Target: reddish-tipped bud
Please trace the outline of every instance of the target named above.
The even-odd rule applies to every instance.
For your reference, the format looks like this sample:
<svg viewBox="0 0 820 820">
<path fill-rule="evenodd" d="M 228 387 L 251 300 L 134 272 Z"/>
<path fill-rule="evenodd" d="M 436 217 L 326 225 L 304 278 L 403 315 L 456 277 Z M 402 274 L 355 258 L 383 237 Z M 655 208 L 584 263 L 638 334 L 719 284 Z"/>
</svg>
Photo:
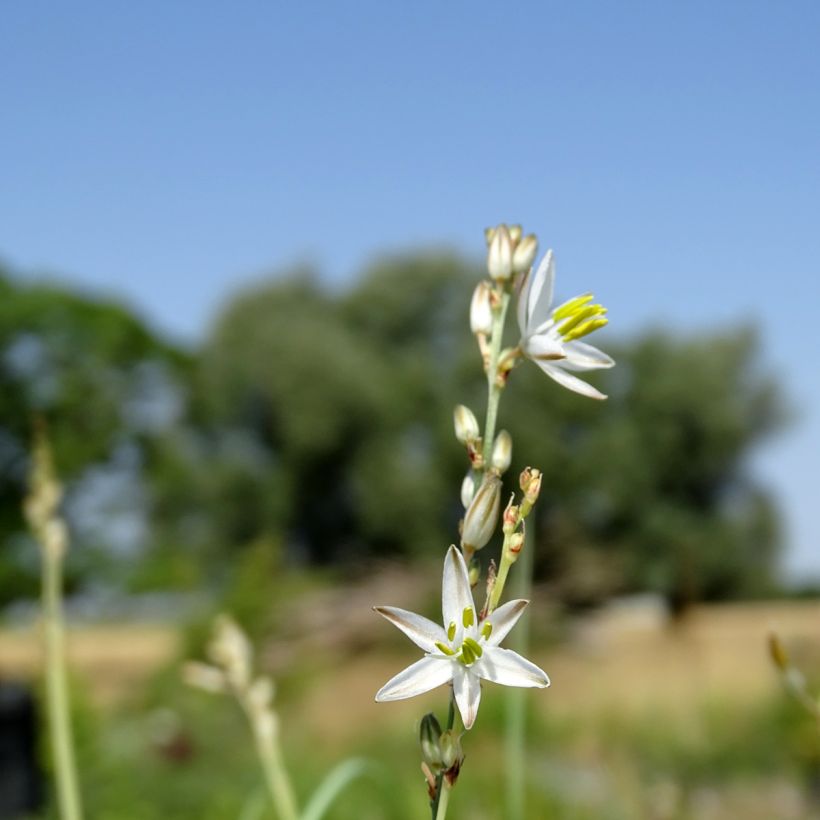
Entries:
<svg viewBox="0 0 820 820">
<path fill-rule="evenodd" d="M 454 427 L 457 440 L 461 443 L 466 445 L 471 443 L 478 439 L 480 433 L 477 419 L 470 409 L 464 405 L 459 404 L 454 409 Z"/>
<path fill-rule="evenodd" d="M 470 552 L 483 548 L 489 541 L 493 534 L 497 525 L 500 507 L 501 480 L 493 474 L 487 474 L 475 494 L 465 514 L 462 533 L 462 545 Z"/>
</svg>

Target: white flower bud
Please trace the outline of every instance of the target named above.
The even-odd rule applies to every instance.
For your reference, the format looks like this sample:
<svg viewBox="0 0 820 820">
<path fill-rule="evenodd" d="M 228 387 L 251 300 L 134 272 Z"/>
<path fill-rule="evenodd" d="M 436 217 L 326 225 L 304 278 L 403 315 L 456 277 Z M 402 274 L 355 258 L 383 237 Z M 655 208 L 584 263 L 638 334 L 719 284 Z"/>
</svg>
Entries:
<svg viewBox="0 0 820 820">
<path fill-rule="evenodd" d="M 204 663 L 193 661 L 184 663 L 182 670 L 182 677 L 184 682 L 189 685 L 211 693 L 221 693 L 226 691 L 226 681 L 222 672 L 215 667 Z"/>
<path fill-rule="evenodd" d="M 522 225 L 513 225 L 508 227 L 508 229 L 513 248 L 515 248 L 520 240 L 522 235 Z"/>
<path fill-rule="evenodd" d="M 208 654 L 212 661 L 224 669 L 226 675 L 231 684 L 239 689 L 244 689 L 249 684 L 252 652 L 247 636 L 233 620 L 226 616 L 220 616 L 216 622 L 214 637 L 208 647 Z"/>
<path fill-rule="evenodd" d="M 462 533 L 462 544 L 470 550 L 477 550 L 482 548 L 488 543 L 497 526 L 500 507 L 501 481 L 495 474 L 487 474 L 466 511 Z"/>
<path fill-rule="evenodd" d="M 510 435 L 506 430 L 501 430 L 497 436 L 494 443 L 491 458 L 491 467 L 500 474 L 504 473 L 510 466 L 512 454 L 512 439 Z"/>
<path fill-rule="evenodd" d="M 506 225 L 500 225 L 496 230 L 488 251 L 488 268 L 491 278 L 498 282 L 505 282 L 511 277 L 513 269 L 512 264 L 512 255 L 513 251 L 509 231 Z"/>
<path fill-rule="evenodd" d="M 458 441 L 465 445 L 475 441 L 479 437 L 480 433 L 477 419 L 470 409 L 464 405 L 459 404 L 454 409 L 454 422 L 455 434 Z"/>
<path fill-rule="evenodd" d="M 481 281 L 476 287 L 473 294 L 470 307 L 470 322 L 471 332 L 474 334 L 482 333 L 486 335 L 490 335 L 492 331 L 493 315 L 491 301 L 491 291 L 490 284 L 486 281 Z"/>
<path fill-rule="evenodd" d="M 461 486 L 461 503 L 466 510 L 470 505 L 475 494 L 476 486 L 476 481 L 474 472 L 471 470 L 466 474 Z"/>
<path fill-rule="evenodd" d="M 532 267 L 537 251 L 538 245 L 536 236 L 533 233 L 524 237 L 518 244 L 515 249 L 513 256 L 513 269 L 515 273 L 527 272 Z"/>
</svg>

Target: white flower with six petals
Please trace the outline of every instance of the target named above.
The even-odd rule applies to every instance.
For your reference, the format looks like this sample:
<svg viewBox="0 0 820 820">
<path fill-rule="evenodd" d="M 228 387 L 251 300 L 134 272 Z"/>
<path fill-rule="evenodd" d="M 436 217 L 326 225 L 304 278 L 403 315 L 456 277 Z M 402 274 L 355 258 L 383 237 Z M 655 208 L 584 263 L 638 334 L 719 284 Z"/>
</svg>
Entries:
<svg viewBox="0 0 820 820">
<path fill-rule="evenodd" d="M 606 309 L 598 304 L 592 304 L 593 294 L 586 294 L 574 298 L 552 309 L 555 268 L 553 253 L 550 249 L 542 259 L 535 273 L 531 271 L 522 277 L 518 290 L 517 316 L 521 334 L 520 350 L 549 376 L 566 388 L 591 398 L 605 399 L 606 395 L 568 371 L 583 372 L 612 367 L 615 363 L 609 356 L 591 345 L 578 341 L 582 337 L 607 324 Z"/>
<path fill-rule="evenodd" d="M 518 620 L 529 602 L 525 600 L 512 600 L 499 607 L 479 624 L 464 558 L 456 546 L 451 546 L 445 558 L 442 587 L 442 610 L 445 628 L 420 615 L 394 607 L 377 607 L 373 608 L 402 631 L 425 652 L 425 656 L 392 678 L 376 693 L 376 701 L 394 701 L 415 696 L 452 681 L 455 699 L 466 730 L 470 729 L 475 721 L 481 696 L 481 679 L 509 686 L 543 688 L 549 686 L 549 679 L 541 669 L 515 652 L 498 646 Z"/>
</svg>

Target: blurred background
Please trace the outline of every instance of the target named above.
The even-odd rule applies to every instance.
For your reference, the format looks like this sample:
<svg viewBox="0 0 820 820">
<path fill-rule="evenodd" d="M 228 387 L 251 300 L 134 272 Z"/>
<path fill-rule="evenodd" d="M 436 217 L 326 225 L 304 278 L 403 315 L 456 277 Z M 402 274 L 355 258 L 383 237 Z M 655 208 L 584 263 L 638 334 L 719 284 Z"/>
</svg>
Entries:
<svg viewBox="0 0 820 820">
<path fill-rule="evenodd" d="M 413 818 L 427 815 L 413 721 L 446 703 L 443 690 L 414 701 L 376 706 L 374 691 L 415 656 L 415 649 L 370 611 L 388 602 L 436 617 L 443 552 L 456 535 L 465 458 L 452 433 L 452 406 L 463 401 L 483 416 L 485 382 L 466 318 L 470 293 L 484 272 L 484 226 L 519 221 L 557 254 L 557 298 L 593 289 L 612 321 L 595 339 L 619 364 L 593 381 L 611 397 L 600 404 L 563 391 L 532 366 L 514 371 L 499 420 L 514 436 L 513 477 L 527 464 L 545 472 L 536 514 L 531 656 L 551 674 L 552 689 L 529 695 L 528 809 L 532 818 L 805 818 L 818 811 L 818 729 L 787 699 L 765 653 L 766 634 L 774 627 L 810 677 L 820 670 L 820 558 L 815 521 L 820 428 L 816 307 L 820 295 L 819 8 L 815 3 L 434 4 L 84 3 L 60 6 L 35 0 L 0 10 L 0 292 L 0 708 L 2 715 L 0 817 L 52 817 L 47 748 L 17 724 L 40 726 L 39 555 L 21 517 L 33 417 L 45 418 L 66 492 L 64 511 L 73 534 L 67 572 L 70 651 L 84 795 L 89 818 L 135 819 L 267 817 L 252 797 L 261 784 L 244 726 L 230 703 L 185 688 L 178 677 L 181 659 L 200 656 L 215 612 L 230 611 L 254 637 L 262 666 L 275 677 L 287 752 L 300 796 L 336 761 L 351 753 L 379 761 L 371 774 L 344 791 L 330 818 Z M 504 693 L 487 687 L 452 810 L 459 817 L 502 818 Z"/>
</svg>

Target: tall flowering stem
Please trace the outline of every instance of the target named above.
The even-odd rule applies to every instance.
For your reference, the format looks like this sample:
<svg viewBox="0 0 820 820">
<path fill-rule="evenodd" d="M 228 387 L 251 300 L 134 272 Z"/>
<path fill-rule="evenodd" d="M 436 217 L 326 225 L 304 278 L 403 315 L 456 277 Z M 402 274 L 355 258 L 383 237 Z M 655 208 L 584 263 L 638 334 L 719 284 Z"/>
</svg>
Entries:
<svg viewBox="0 0 820 820">
<path fill-rule="evenodd" d="M 64 621 L 62 601 L 63 561 L 68 542 L 66 528 L 58 513 L 62 490 L 54 471 L 51 454 L 44 432 L 38 428 L 33 449 L 30 479 L 30 491 L 25 503 L 25 512 L 30 526 L 41 547 L 43 628 L 48 723 L 55 775 L 58 807 L 61 820 L 82 820 L 82 809 L 74 751 L 65 655 Z"/>
<path fill-rule="evenodd" d="M 488 279 L 477 284 L 470 304 L 470 326 L 477 342 L 487 380 L 487 406 L 483 434 L 472 411 L 460 404 L 454 410 L 455 437 L 466 449 L 470 467 L 461 485 L 461 500 L 466 512 L 460 526 L 460 550 L 453 544 L 445 556 L 442 586 L 442 626 L 419 614 L 381 605 L 374 609 L 401 630 L 426 654 L 396 675 L 376 693 L 377 702 L 408 698 L 448 683 L 451 687 L 447 722 L 443 731 L 432 713 L 422 719 L 420 731 L 422 766 L 431 802 L 432 820 L 445 820 L 451 795 L 462 765 L 461 733 L 455 731 L 456 713 L 461 715 L 465 733 L 473 728 L 481 698 L 482 680 L 517 688 L 550 686 L 546 673 L 517 652 L 499 646 L 530 603 L 523 597 L 501 603 L 509 573 L 525 546 L 525 521 L 539 496 L 542 473 L 528 466 L 519 476 L 520 498 L 513 493 L 501 517 L 502 476 L 511 465 L 513 440 L 507 431 L 496 432 L 501 395 L 513 368 L 528 358 L 566 389 L 594 398 L 606 398 L 596 388 L 571 374 L 613 366 L 607 355 L 580 340 L 606 324 L 605 309 L 587 294 L 552 308 L 554 261 L 550 251 L 534 272 L 537 240 L 534 235 L 522 236 L 521 227 L 501 225 L 486 232 Z M 488 573 L 484 608 L 477 610 L 472 592 L 480 580 L 481 566 L 474 554 L 489 544 L 498 528 L 500 516 L 503 541 L 498 569 L 492 562 Z M 520 772 L 524 770 L 524 703 L 518 699 L 508 714 L 507 755 Z M 513 293 L 517 294 L 517 312 L 521 338 L 515 347 L 503 348 L 505 322 Z M 508 801 L 515 820 L 523 815 L 523 780 L 519 777 L 507 781 L 518 793 Z M 528 591 L 532 565 L 528 559 L 519 586 Z"/>
<path fill-rule="evenodd" d="M 183 669 L 183 677 L 188 684 L 208 692 L 228 694 L 234 697 L 246 716 L 253 735 L 257 754 L 273 806 L 281 820 L 299 820 L 299 812 L 297 802 L 285 764 L 280 741 L 278 716 L 273 708 L 274 684 L 268 676 L 254 674 L 253 652 L 250 642 L 240 627 L 228 616 L 222 615 L 216 619 L 213 636 L 207 650 L 210 663 L 195 661 L 188 662 Z"/>
</svg>

